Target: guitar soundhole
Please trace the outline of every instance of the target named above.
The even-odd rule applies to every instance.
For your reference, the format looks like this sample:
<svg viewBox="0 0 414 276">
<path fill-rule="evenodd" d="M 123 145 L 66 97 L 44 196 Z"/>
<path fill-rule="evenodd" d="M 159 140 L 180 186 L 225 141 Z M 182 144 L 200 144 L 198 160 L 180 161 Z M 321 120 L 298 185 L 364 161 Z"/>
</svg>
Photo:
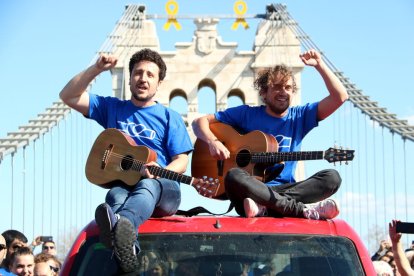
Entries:
<svg viewBox="0 0 414 276">
<path fill-rule="evenodd" d="M 251 156 L 249 151 L 247 150 L 243 150 L 239 151 L 236 157 L 236 162 L 238 166 L 239 167 L 245 167 L 249 164 L 251 160 Z"/>
<path fill-rule="evenodd" d="M 121 163 L 120 165 L 122 170 L 127 170 L 131 169 L 131 168 L 133 164 L 133 160 L 134 160 L 132 156 L 128 155 L 127 155 L 122 158 Z"/>
</svg>

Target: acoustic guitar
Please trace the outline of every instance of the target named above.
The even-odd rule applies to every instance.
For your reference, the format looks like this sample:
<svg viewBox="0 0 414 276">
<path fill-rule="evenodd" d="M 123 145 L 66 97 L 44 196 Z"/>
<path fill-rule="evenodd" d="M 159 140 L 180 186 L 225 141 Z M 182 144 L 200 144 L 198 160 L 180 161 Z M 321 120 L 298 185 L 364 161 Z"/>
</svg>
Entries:
<svg viewBox="0 0 414 276">
<path fill-rule="evenodd" d="M 92 147 L 88 157 L 85 170 L 87 179 L 92 183 L 105 188 L 111 188 L 111 182 L 119 180 L 126 184 L 131 186 L 136 184 L 142 177 L 140 171 L 145 164 L 151 161 L 156 161 L 157 157 L 156 152 L 144 146 L 138 146 L 131 137 L 116 129 L 110 128 L 103 131 L 96 139 Z M 215 198 L 220 185 L 217 180 L 199 179 L 156 166 L 146 166 L 150 173 L 159 177 L 177 181 L 194 187 L 200 195 L 210 198 Z"/>
<path fill-rule="evenodd" d="M 208 144 L 200 139 L 196 140 L 191 164 L 192 174 L 195 177 L 202 177 L 208 175 L 216 179 L 222 183 L 215 198 L 220 199 L 226 199 L 224 183 L 224 177 L 229 169 L 237 167 L 245 170 L 251 175 L 264 182 L 268 182 L 278 176 L 283 169 L 283 161 L 290 161 L 313 160 L 325 159 L 329 162 L 351 161 L 354 156 L 354 150 L 347 150 L 331 148 L 325 151 L 281 152 L 277 152 L 278 148 L 278 143 L 274 136 L 258 131 L 253 131 L 243 135 L 238 133 L 235 129 L 228 125 L 219 122 L 210 125 L 211 130 L 220 142 L 224 144 L 230 152 L 230 158 L 225 160 L 217 160 L 210 155 Z M 274 164 L 278 164 L 277 168 L 273 168 Z"/>
</svg>

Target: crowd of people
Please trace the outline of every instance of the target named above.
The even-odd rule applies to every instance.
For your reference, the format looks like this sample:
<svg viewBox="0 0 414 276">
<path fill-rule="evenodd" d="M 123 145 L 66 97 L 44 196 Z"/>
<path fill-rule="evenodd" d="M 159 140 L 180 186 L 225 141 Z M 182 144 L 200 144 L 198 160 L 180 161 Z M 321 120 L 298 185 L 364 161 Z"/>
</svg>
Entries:
<svg viewBox="0 0 414 276">
<path fill-rule="evenodd" d="M 389 224 L 389 240 L 381 240 L 378 250 L 372 255 L 371 259 L 373 263 L 378 276 L 414 276 L 414 242 L 411 246 L 404 250 L 401 240 L 402 234 L 396 231 L 397 220 L 392 220 Z"/>
<path fill-rule="evenodd" d="M 18 230 L 11 229 L 3 232 L 0 236 L 0 276 L 7 276 L 12 275 L 25 276 L 29 275 L 40 276 L 58 276 L 62 264 L 57 256 L 57 252 L 55 243 L 51 237 L 46 240 L 39 236 L 35 238 L 31 244 L 28 244 L 28 240 L 26 236 Z M 34 254 L 34 249 L 41 244 L 42 248 L 40 253 Z"/>
</svg>

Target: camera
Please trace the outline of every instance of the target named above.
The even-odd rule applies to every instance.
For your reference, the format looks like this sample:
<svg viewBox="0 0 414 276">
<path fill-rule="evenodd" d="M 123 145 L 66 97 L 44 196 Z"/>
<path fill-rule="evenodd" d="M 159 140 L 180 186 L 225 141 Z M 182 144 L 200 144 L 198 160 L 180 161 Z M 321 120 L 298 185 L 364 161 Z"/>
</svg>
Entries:
<svg viewBox="0 0 414 276">
<path fill-rule="evenodd" d="M 40 241 L 45 242 L 49 242 L 53 241 L 53 237 L 51 236 L 41 236 L 40 239 Z"/>
<path fill-rule="evenodd" d="M 398 221 L 396 224 L 396 232 L 399 233 L 406 233 L 413 234 L 414 232 L 414 223 L 408 222 L 402 222 Z"/>
</svg>

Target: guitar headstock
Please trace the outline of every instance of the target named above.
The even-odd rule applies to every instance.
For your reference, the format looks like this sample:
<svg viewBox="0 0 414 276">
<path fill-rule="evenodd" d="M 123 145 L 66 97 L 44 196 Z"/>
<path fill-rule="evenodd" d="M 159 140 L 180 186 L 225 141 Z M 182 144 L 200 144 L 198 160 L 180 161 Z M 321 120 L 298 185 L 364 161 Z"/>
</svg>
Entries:
<svg viewBox="0 0 414 276">
<path fill-rule="evenodd" d="M 330 148 L 324 152 L 324 159 L 331 163 L 334 162 L 349 161 L 353 160 L 354 156 L 354 150 L 347 150 L 335 148 Z"/>
<path fill-rule="evenodd" d="M 194 178 L 192 185 L 197 191 L 200 195 L 210 198 L 214 198 L 216 195 L 220 186 L 219 180 L 211 178 L 203 177 L 202 179 L 198 179 Z"/>
</svg>

